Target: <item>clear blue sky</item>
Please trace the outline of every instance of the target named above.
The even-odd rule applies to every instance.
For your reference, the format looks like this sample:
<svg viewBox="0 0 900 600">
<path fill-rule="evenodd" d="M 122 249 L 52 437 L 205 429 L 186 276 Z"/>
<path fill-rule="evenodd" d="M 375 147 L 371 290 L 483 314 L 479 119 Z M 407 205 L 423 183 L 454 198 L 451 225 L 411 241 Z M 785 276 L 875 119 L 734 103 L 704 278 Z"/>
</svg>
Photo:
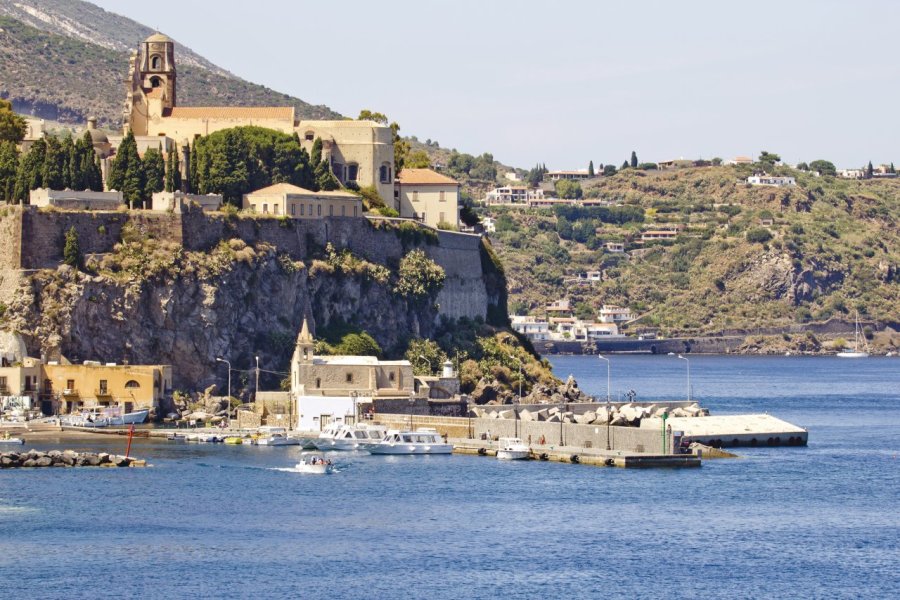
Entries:
<svg viewBox="0 0 900 600">
<path fill-rule="evenodd" d="M 885 1 L 767 1 L 736 3 L 723 1 L 563 2 L 472 0 L 391 1 L 345 0 L 338 2 L 273 0 L 229 1 L 156 0 L 147 3 L 95 0 L 98 5 L 157 28 L 239 76 L 354 117 L 362 107 L 383 112 L 400 123 L 405 134 L 437 140 L 444 146 L 472 153 L 488 151 L 504 163 L 527 168 L 540 161 L 552 168 L 586 168 L 588 162 L 621 164 L 634 148 L 642 161 L 756 154 L 763 149 L 780 153 L 787 162 L 828 158 L 840 167 L 894 161 L 900 123 L 895 115 L 899 88 L 895 4 Z"/>
</svg>

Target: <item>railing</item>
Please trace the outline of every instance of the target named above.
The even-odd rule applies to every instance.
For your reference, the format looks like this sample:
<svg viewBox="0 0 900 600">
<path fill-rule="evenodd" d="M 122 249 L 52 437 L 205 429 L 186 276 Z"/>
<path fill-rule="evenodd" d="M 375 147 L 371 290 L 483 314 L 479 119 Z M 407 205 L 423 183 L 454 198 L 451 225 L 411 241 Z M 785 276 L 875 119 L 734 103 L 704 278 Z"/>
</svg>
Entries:
<svg viewBox="0 0 900 600">
<path fill-rule="evenodd" d="M 100 388 L 95 390 L 95 396 L 98 397 L 107 397 L 113 395 L 105 388 Z"/>
</svg>

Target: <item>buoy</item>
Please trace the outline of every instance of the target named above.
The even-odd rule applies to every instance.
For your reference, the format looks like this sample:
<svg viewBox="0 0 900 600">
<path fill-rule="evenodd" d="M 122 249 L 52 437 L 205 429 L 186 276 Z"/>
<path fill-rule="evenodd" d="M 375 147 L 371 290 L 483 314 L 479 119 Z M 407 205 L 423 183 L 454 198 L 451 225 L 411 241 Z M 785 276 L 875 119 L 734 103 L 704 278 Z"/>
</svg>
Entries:
<svg viewBox="0 0 900 600">
<path fill-rule="evenodd" d="M 570 460 L 573 464 L 578 464 L 580 461 L 580 459 L 578 455 L 571 455 Z"/>
</svg>

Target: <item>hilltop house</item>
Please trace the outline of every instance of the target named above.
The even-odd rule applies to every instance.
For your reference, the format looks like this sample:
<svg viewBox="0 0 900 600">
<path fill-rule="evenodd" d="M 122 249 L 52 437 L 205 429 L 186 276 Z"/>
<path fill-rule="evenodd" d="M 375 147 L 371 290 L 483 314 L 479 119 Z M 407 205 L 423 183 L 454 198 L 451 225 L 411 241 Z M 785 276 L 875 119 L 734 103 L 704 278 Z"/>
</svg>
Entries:
<svg viewBox="0 0 900 600">
<path fill-rule="evenodd" d="M 774 176 L 762 174 L 757 174 L 747 178 L 747 182 L 752 185 L 775 186 L 779 187 L 792 186 L 796 185 L 795 177 L 785 176 Z"/>
<path fill-rule="evenodd" d="M 489 205 L 522 204 L 526 203 L 530 200 L 539 200 L 544 198 L 544 191 L 539 188 L 532 189 L 526 186 L 514 186 L 511 185 L 492 189 L 484 197 L 483 202 Z"/>
<path fill-rule="evenodd" d="M 459 196 L 460 184 L 455 180 L 431 169 L 423 168 L 404 168 L 397 176 L 394 186 L 394 198 L 401 217 L 418 219 L 433 227 L 445 224 L 457 227 L 459 222 Z"/>
<path fill-rule="evenodd" d="M 249 209 L 261 214 L 270 214 L 276 216 L 286 216 L 291 218 L 304 219 L 328 217 L 355 217 L 362 216 L 362 201 L 357 195 L 342 191 L 312 191 L 287 183 L 278 183 L 244 195 L 242 205 L 244 209 Z"/>
<path fill-rule="evenodd" d="M 589 179 L 591 177 L 588 171 L 574 170 L 576 171 L 568 170 L 562 170 L 558 171 L 550 171 L 545 174 L 545 179 L 555 182 L 561 180 L 572 180 L 576 181 Z"/>
</svg>

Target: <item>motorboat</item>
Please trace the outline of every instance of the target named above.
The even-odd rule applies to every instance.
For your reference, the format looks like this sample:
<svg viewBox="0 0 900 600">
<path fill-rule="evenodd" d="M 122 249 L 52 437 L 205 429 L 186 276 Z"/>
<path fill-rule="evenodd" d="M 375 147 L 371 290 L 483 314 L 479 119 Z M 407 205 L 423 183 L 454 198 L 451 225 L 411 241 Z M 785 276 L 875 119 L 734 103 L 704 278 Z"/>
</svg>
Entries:
<svg viewBox="0 0 900 600">
<path fill-rule="evenodd" d="M 386 433 L 385 429 L 376 425 L 365 424 L 361 425 L 334 424 L 328 427 L 320 433 L 319 437 L 312 440 L 318 450 L 342 450 L 346 451 L 359 450 L 367 450 L 376 445 L 382 440 Z"/>
<path fill-rule="evenodd" d="M 127 413 L 122 413 L 118 407 L 95 407 L 83 410 L 80 415 L 71 415 L 62 418 L 65 425 L 94 428 L 112 426 L 119 426 L 144 423 L 147 419 L 149 415 L 149 409 L 143 409 Z"/>
<path fill-rule="evenodd" d="M 502 460 L 521 460 L 530 458 L 530 449 L 528 445 L 524 443 L 518 438 L 499 438 L 498 442 L 497 459 Z"/>
<path fill-rule="evenodd" d="M 4 432 L 4 436 L 0 436 L 0 444 L 21 445 L 25 443 L 24 439 L 17 437 L 11 437 L 8 432 Z"/>
<path fill-rule="evenodd" d="M 243 438 L 238 436 L 230 436 L 224 438 L 224 443 L 231 445 L 239 445 L 243 444 Z"/>
<path fill-rule="evenodd" d="M 444 442 L 442 437 L 435 429 L 427 428 L 421 428 L 415 431 L 409 431 L 389 430 L 381 441 L 369 449 L 372 454 L 383 455 L 408 455 L 431 454 L 451 454 L 454 446 Z"/>
<path fill-rule="evenodd" d="M 333 473 L 334 467 L 331 460 L 325 459 L 323 455 L 319 453 L 307 452 L 303 452 L 301 456 L 300 462 L 297 463 L 294 470 L 302 473 L 315 474 L 329 474 Z"/>
<path fill-rule="evenodd" d="M 262 446 L 281 446 L 300 445 L 300 440 L 295 438 L 288 437 L 286 428 L 278 427 L 264 426 L 259 429 L 259 437 L 256 438 L 256 444 Z"/>
</svg>

